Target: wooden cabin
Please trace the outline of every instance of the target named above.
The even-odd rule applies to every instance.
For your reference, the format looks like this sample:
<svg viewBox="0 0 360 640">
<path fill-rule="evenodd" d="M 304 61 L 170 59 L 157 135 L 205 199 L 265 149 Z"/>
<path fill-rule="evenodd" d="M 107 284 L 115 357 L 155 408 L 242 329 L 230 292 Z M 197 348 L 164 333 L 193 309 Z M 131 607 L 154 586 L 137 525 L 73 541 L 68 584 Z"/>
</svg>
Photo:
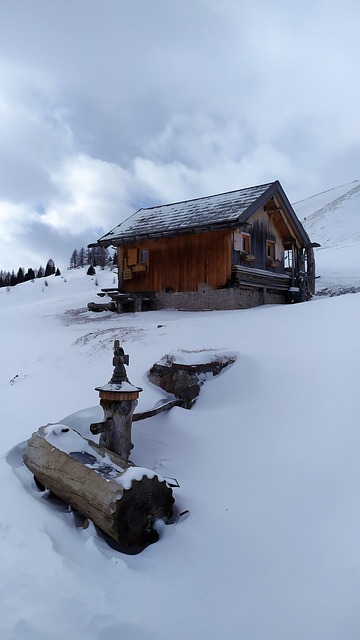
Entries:
<svg viewBox="0 0 360 640">
<path fill-rule="evenodd" d="M 313 246 L 319 246 L 312 243 L 296 215 L 279 181 L 216 195 L 175 203 L 140 209 L 96 242 L 105 248 L 112 245 L 117 251 L 118 273 L 118 289 L 107 291 L 117 305 L 118 311 L 148 308 L 205 309 L 230 309 L 250 307 L 266 303 L 279 303 L 308 300 L 314 292 L 315 270 Z"/>
</svg>

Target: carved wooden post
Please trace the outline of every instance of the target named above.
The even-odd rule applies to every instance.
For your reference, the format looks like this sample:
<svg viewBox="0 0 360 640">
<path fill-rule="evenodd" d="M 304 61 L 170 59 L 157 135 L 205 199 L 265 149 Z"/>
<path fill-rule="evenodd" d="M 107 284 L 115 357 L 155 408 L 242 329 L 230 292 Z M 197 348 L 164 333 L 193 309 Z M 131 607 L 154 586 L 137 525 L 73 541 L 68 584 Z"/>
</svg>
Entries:
<svg viewBox="0 0 360 640">
<path fill-rule="evenodd" d="M 307 274 L 308 278 L 309 296 L 310 297 L 315 294 L 315 262 L 314 251 L 313 246 L 319 246 L 318 243 L 312 243 L 307 249 Z"/>
<path fill-rule="evenodd" d="M 139 393 L 143 390 L 139 387 L 133 386 L 129 381 L 126 373 L 125 366 L 129 364 L 129 356 L 125 354 L 123 349 L 120 345 L 118 340 L 114 341 L 114 356 L 113 360 L 114 370 L 113 375 L 109 383 L 101 387 L 95 389 L 99 391 L 100 403 L 104 412 L 104 422 L 91 424 L 90 429 L 92 433 L 101 433 L 100 440 L 100 445 L 116 453 L 127 461 L 133 446 L 131 439 L 131 430 L 133 413 L 138 402 Z"/>
</svg>

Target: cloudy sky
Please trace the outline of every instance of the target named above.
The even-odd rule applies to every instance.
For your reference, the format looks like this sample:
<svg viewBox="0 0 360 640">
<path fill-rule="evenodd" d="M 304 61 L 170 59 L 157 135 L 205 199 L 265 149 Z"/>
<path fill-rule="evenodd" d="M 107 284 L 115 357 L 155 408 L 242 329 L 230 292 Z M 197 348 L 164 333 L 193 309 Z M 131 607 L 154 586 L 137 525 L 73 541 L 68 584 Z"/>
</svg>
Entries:
<svg viewBox="0 0 360 640">
<path fill-rule="evenodd" d="M 279 179 L 291 202 L 360 178 L 360 85 L 359 81 L 360 43 L 359 35 L 360 7 L 358 0 L 275 0 L 52 0 L 0 0 L 0 269 L 38 267 L 51 257 L 64 269 L 73 250 L 92 242 L 138 208 L 222 192 Z"/>
</svg>

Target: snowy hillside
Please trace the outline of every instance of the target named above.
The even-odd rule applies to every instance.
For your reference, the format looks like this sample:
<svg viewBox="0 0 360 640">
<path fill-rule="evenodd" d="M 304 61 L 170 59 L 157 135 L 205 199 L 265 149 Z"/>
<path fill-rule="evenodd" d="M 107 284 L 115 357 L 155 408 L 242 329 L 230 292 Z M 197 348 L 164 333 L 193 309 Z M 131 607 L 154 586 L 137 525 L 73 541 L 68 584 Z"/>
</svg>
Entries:
<svg viewBox="0 0 360 640">
<path fill-rule="evenodd" d="M 85 307 L 101 286 L 112 286 L 113 274 L 104 270 L 91 279 L 78 269 L 61 278 L 51 275 L 45 288 L 41 280 L 0 291 L 1 488 L 0 531 L 1 540 L 0 635 L 2 640 L 123 640 L 247 639 L 256 640 L 358 640 L 360 625 L 358 594 L 360 579 L 360 477 L 358 455 L 360 444 L 357 414 L 360 294 L 318 299 L 299 305 L 262 307 L 239 311 L 190 313 L 171 311 L 118 315 L 107 312 L 92 315 Z M 181 483 L 175 494 L 177 509 L 191 512 L 177 523 L 162 527 L 160 540 L 137 555 L 125 555 L 108 546 L 92 525 L 82 530 L 69 510 L 36 489 L 30 473 L 22 465 L 23 444 L 40 425 L 60 421 L 82 430 L 101 415 L 95 387 L 108 381 L 112 372 L 112 342 L 118 337 L 130 356 L 129 379 L 142 388 L 139 410 L 152 408 L 164 394 L 147 380 L 146 371 L 167 353 L 180 350 L 225 350 L 236 355 L 236 363 L 203 385 L 198 401 L 191 411 L 179 408 L 133 425 L 133 461 Z"/>
<path fill-rule="evenodd" d="M 360 287 L 360 184 L 359 180 L 334 188 L 292 204 L 295 210 L 312 240 L 321 244 L 321 248 L 316 249 L 317 274 L 321 276 L 317 283 L 317 291 L 327 288 L 334 292 L 353 287 Z"/>
</svg>

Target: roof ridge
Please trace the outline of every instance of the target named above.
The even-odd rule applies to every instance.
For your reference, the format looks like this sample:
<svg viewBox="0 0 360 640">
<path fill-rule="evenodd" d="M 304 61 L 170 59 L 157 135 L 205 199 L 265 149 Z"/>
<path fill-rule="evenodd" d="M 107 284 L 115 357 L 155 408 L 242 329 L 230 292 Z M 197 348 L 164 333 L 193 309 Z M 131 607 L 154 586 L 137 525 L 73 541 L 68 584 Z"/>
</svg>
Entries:
<svg viewBox="0 0 360 640">
<path fill-rule="evenodd" d="M 201 196 L 196 198 L 192 198 L 184 200 L 156 205 L 149 207 L 142 207 L 135 212 L 136 213 L 143 211 L 150 211 L 150 210 L 169 206 L 173 206 L 187 203 L 191 202 L 195 202 L 209 198 L 218 197 L 231 194 L 238 193 L 246 191 L 253 189 L 258 189 L 262 187 L 266 187 L 268 188 L 277 181 L 272 181 L 274 182 L 265 183 L 258 185 L 253 185 L 245 188 L 228 191 L 220 193 L 211 194 L 206 196 Z"/>
<path fill-rule="evenodd" d="M 154 239 L 167 236 L 182 235 L 234 228 L 247 222 L 248 218 L 271 197 L 278 193 L 286 207 L 297 231 L 308 242 L 309 240 L 288 199 L 280 184 L 279 179 L 271 182 L 226 192 L 166 204 L 140 208 L 107 234 L 97 241 L 101 244 L 120 244 L 148 238 Z"/>
</svg>

